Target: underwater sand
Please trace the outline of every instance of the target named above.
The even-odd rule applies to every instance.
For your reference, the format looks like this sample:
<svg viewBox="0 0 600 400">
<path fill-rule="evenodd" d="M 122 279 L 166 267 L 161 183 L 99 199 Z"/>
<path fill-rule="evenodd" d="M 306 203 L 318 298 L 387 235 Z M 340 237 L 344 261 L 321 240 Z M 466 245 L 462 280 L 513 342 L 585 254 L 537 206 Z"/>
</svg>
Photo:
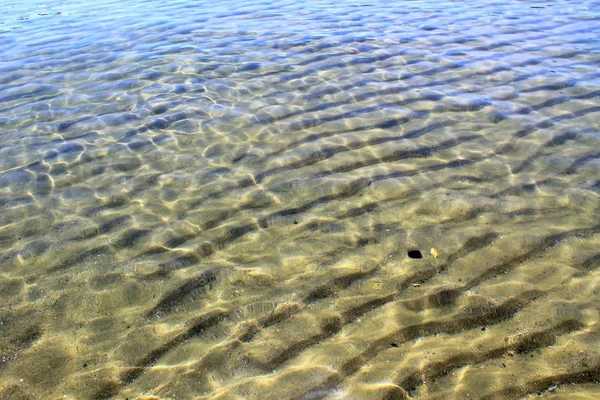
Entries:
<svg viewBox="0 0 600 400">
<path fill-rule="evenodd" d="M 519 399 L 539 396 L 554 399 L 600 399 L 600 1 L 495 1 L 467 2 L 413 1 L 332 2 L 320 1 L 100 1 L 54 2 L 4 0 L 0 20 L 0 399 Z"/>
</svg>

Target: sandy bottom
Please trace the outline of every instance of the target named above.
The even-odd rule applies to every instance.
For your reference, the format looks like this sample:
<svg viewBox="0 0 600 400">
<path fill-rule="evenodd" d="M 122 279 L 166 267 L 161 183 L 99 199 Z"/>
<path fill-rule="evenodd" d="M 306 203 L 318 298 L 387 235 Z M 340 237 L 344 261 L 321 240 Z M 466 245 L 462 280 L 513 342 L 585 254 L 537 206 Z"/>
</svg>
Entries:
<svg viewBox="0 0 600 400">
<path fill-rule="evenodd" d="M 399 1 L 332 5 L 314 0 L 191 5 L 187 2 L 116 2 L 106 0 L 73 5 L 11 2 L 0 26 L 0 312 L 0 399 L 17 399 L 515 399 L 535 397 L 570 399 L 600 399 L 600 19 L 596 2 L 480 2 L 469 4 Z"/>
</svg>

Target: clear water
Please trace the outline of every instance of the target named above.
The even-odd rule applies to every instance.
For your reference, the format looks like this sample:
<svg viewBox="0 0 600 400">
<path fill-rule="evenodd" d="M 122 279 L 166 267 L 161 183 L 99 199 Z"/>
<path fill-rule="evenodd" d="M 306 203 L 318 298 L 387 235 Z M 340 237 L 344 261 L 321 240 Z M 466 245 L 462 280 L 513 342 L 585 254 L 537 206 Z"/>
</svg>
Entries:
<svg viewBox="0 0 600 400">
<path fill-rule="evenodd" d="M 91 1 L 55 2 L 3 0 L 0 29 L 0 399 L 172 399 L 516 399 L 539 395 L 567 399 L 600 398 L 600 252 L 600 1 L 444 1 L 296 2 Z"/>
</svg>

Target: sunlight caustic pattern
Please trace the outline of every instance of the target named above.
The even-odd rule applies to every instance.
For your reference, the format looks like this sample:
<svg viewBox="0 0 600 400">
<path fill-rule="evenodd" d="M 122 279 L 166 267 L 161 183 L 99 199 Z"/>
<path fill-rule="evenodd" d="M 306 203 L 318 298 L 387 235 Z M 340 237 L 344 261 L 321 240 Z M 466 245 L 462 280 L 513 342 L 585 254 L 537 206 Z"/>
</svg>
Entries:
<svg viewBox="0 0 600 400">
<path fill-rule="evenodd" d="M 9 2 L 0 18 L 0 398 L 7 399 L 440 399 L 597 398 L 600 394 L 600 39 L 600 2 L 483 1 L 475 3 L 419 1 L 327 2 L 323 1 L 177 2 L 140 1 Z"/>
</svg>

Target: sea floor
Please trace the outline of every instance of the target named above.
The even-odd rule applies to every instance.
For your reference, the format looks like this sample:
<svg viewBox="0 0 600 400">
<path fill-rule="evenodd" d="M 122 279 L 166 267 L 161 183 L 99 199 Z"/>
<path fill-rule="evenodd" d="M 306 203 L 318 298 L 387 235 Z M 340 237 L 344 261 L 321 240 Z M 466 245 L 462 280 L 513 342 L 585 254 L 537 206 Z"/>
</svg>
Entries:
<svg viewBox="0 0 600 400">
<path fill-rule="evenodd" d="M 0 16 L 0 398 L 5 399 L 446 399 L 600 399 L 600 1 L 490 1 L 468 2 L 412 1 L 327 2 L 323 1 L 99 1 L 52 2 L 7 0 Z"/>
</svg>

